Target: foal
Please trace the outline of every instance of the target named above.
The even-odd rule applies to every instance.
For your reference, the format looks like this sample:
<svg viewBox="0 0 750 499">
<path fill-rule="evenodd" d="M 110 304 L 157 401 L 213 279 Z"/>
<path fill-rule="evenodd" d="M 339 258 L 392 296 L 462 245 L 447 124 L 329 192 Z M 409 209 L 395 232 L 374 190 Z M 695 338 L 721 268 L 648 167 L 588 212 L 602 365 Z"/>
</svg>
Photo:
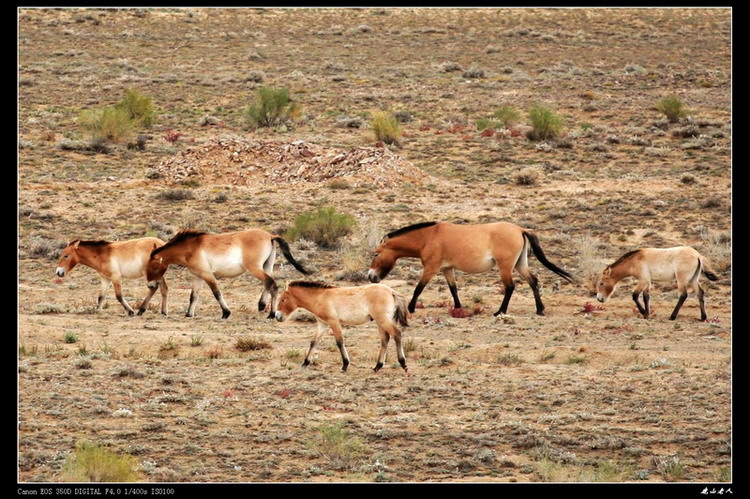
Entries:
<svg viewBox="0 0 750 499">
<path fill-rule="evenodd" d="M 101 275 L 101 286 L 98 298 L 98 310 L 102 310 L 106 299 L 105 295 L 111 283 L 114 287 L 116 297 L 125 309 L 129 315 L 134 315 L 134 311 L 123 297 L 121 285 L 122 279 L 137 279 L 146 277 L 146 268 L 151 252 L 165 244 L 163 240 L 153 237 L 148 237 L 126 241 L 110 242 L 101 240 L 93 241 L 86 241 L 78 239 L 71 241 L 63 251 L 57 265 L 56 271 L 57 277 L 63 277 L 71 272 L 74 267 L 79 263 L 95 269 Z M 167 315 L 167 298 L 168 288 L 165 280 L 161 277 L 154 286 L 149 286 L 149 291 L 138 311 L 138 316 L 145 312 L 152 297 L 158 288 L 162 292 L 161 313 Z"/>
<path fill-rule="evenodd" d="M 350 362 L 344 343 L 341 325 L 358 325 L 370 321 L 375 321 L 379 329 L 381 340 L 381 348 L 374 371 L 377 372 L 382 368 L 390 338 L 394 338 L 399 362 L 404 371 L 408 372 L 402 344 L 402 333 L 398 326 L 408 327 L 405 297 L 383 284 L 372 284 L 355 287 L 341 287 L 319 282 L 295 281 L 290 283 L 280 297 L 278 308 L 275 314 L 276 319 L 281 322 L 287 320 L 296 309 L 303 308 L 315 315 L 318 322 L 318 331 L 312 340 L 302 367 L 309 365 L 312 354 L 325 329 L 326 325 L 330 327 L 340 351 L 343 363 L 342 371 L 346 371 Z"/>
<path fill-rule="evenodd" d="M 604 269 L 597 283 L 597 299 L 601 302 L 605 302 L 613 292 L 619 281 L 627 277 L 635 277 L 638 281 L 632 297 L 644 318 L 650 317 L 650 286 L 652 281 L 677 281 L 677 286 L 680 296 L 669 320 L 675 320 L 688 295 L 688 289 L 692 288 L 696 293 L 700 307 L 702 322 L 707 319 L 704 298 L 704 291 L 698 282 L 702 273 L 711 281 L 718 281 L 718 276 L 709 269 L 704 257 L 697 251 L 690 247 L 682 246 L 664 249 L 645 248 L 629 252 L 623 255 L 616 261 Z M 644 305 L 639 303 L 638 296 L 642 292 Z"/>
</svg>

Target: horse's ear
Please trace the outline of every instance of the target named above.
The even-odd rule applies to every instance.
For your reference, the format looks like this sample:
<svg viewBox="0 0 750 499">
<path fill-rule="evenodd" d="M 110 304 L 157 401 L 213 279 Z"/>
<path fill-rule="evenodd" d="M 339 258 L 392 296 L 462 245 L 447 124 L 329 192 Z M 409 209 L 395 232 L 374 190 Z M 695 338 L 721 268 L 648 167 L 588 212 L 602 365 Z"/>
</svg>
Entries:
<svg viewBox="0 0 750 499">
<path fill-rule="evenodd" d="M 603 276 L 608 277 L 611 275 L 611 268 L 612 267 L 608 266 L 604 269 L 603 274 Z"/>
<path fill-rule="evenodd" d="M 80 240 L 75 240 L 70 243 L 73 247 L 73 249 L 78 249 L 80 242 Z"/>
<path fill-rule="evenodd" d="M 388 235 L 385 235 L 381 240 L 380 244 L 385 244 L 389 239 Z"/>
</svg>

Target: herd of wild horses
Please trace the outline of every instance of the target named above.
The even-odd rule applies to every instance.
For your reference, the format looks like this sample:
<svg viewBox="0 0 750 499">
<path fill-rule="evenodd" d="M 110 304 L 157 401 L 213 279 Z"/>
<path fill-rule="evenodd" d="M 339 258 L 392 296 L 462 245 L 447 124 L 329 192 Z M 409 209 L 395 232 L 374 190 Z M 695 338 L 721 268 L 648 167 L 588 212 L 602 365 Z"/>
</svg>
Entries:
<svg viewBox="0 0 750 499">
<path fill-rule="evenodd" d="M 300 307 L 311 312 L 318 319 L 318 331 L 310 344 L 303 366 L 308 365 L 316 345 L 327 326 L 331 329 L 341 354 L 344 372 L 350 363 L 344 343 L 341 326 L 376 321 L 381 337 L 381 348 L 375 370 L 382 368 L 389 340 L 394 339 L 400 365 L 407 371 L 399 327 L 407 326 L 408 312 L 414 312 L 418 298 L 426 285 L 440 270 L 445 275 L 456 309 L 461 307 L 454 270 L 470 273 L 481 273 L 497 267 L 504 286 L 504 298 L 495 315 L 506 314 L 515 287 L 513 277 L 514 268 L 529 284 L 534 296 L 537 315 L 545 314 L 537 279 L 528 267 L 529 249 L 543 265 L 569 282 L 575 282 L 573 276 L 547 259 L 535 234 L 514 224 L 505 222 L 471 225 L 436 222 L 427 222 L 408 226 L 386 234 L 376 249 L 367 275 L 371 284 L 353 287 L 340 287 L 318 281 L 292 281 L 280 295 L 273 273 L 277 248 L 294 268 L 304 275 L 312 273 L 296 261 L 284 239 L 259 229 L 219 234 L 182 230 L 166 242 L 154 237 L 115 242 L 74 240 L 62 252 L 56 271 L 57 277 L 64 277 L 78 264 L 89 266 L 98 272 L 102 279 L 97 308 L 103 309 L 106 291 L 112 283 L 117 299 L 131 316 L 136 313 L 122 296 L 122 279 L 146 278 L 149 291 L 136 314 L 143 314 L 156 291 L 161 293 L 161 313 L 167 316 L 167 285 L 164 276 L 170 265 L 186 267 L 193 274 L 192 287 L 186 317 L 194 316 L 199 292 L 205 281 L 220 305 L 223 319 L 228 318 L 231 312 L 218 286 L 217 279 L 235 277 L 248 272 L 264 284 L 258 304 L 259 313 L 271 308 L 268 317 L 284 322 Z M 597 282 L 597 299 L 603 302 L 611 295 L 619 281 L 628 277 L 638 279 L 632 295 L 640 313 L 647 319 L 650 315 L 650 286 L 652 281 L 676 281 L 680 297 L 669 319 L 674 320 L 691 290 L 695 292 L 700 306 L 701 320 L 707 320 L 703 290 L 698 282 L 702 274 L 711 280 L 718 280 L 701 254 L 691 247 L 682 246 L 664 249 L 646 248 L 628 252 L 603 270 Z M 423 266 L 422 275 L 408 304 L 403 296 L 379 282 L 389 274 L 398 258 L 419 258 Z"/>
</svg>

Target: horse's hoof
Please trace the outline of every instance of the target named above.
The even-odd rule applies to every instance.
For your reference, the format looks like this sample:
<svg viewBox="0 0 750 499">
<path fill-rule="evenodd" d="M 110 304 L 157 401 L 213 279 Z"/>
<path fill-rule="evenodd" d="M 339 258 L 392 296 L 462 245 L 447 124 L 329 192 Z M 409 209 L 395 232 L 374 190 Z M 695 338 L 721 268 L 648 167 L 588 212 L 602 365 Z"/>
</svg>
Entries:
<svg viewBox="0 0 750 499">
<path fill-rule="evenodd" d="M 138 316 L 140 316 L 144 314 L 145 310 L 143 309 L 139 309 L 139 311 L 137 313 Z"/>
<path fill-rule="evenodd" d="M 222 315 L 222 319 L 226 319 L 230 316 L 231 312 L 229 311 L 224 311 Z"/>
<path fill-rule="evenodd" d="M 310 364 L 309 360 L 305 359 L 301 366 L 301 367 L 305 368 Z"/>
<path fill-rule="evenodd" d="M 373 370 L 376 374 L 383 366 L 383 364 L 381 363 L 377 363 Z"/>
<path fill-rule="evenodd" d="M 133 311 L 128 311 L 128 316 L 132 316 L 131 317 L 135 315 L 135 312 Z"/>
<path fill-rule="evenodd" d="M 275 314 L 276 313 L 272 312 L 265 318 L 269 319 L 273 319 L 275 318 Z"/>
</svg>

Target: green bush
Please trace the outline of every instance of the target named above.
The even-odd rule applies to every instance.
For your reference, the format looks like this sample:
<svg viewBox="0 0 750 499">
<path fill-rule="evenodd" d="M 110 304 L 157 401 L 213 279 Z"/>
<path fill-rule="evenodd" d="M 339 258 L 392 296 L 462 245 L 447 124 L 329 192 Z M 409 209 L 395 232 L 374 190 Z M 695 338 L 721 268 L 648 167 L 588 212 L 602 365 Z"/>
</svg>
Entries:
<svg viewBox="0 0 750 499">
<path fill-rule="evenodd" d="M 148 127 L 152 125 L 154 119 L 155 113 L 151 97 L 143 95 L 132 89 L 126 89 L 124 99 L 114 107 L 120 109 L 126 112 L 135 126 L 139 127 L 141 126 Z"/>
<path fill-rule="evenodd" d="M 679 119 L 687 114 L 682 101 L 677 96 L 670 96 L 659 101 L 656 105 L 657 110 L 665 115 L 670 122 L 677 122 Z"/>
<path fill-rule="evenodd" d="M 376 140 L 381 141 L 387 144 L 398 144 L 398 139 L 401 135 L 401 129 L 397 119 L 390 113 L 381 111 L 374 112 L 371 124 L 375 135 Z"/>
<path fill-rule="evenodd" d="M 509 127 L 515 124 L 520 121 L 521 117 L 520 113 L 516 110 L 510 106 L 502 106 L 493 113 L 493 117 L 505 127 Z"/>
<path fill-rule="evenodd" d="M 79 123 L 90 135 L 92 143 L 109 142 L 119 142 L 128 137 L 133 130 L 134 124 L 126 110 L 113 107 L 82 111 L 79 117 Z"/>
<path fill-rule="evenodd" d="M 486 129 L 490 129 L 494 130 L 502 128 L 508 128 L 520 121 L 521 117 L 519 112 L 510 106 L 503 106 L 494 111 L 492 119 L 483 118 L 479 119 L 475 122 L 476 124 L 477 131 L 482 131 Z"/>
<path fill-rule="evenodd" d="M 271 127 L 281 124 L 297 116 L 299 112 L 298 106 L 290 99 L 288 90 L 284 88 L 276 88 L 264 86 L 255 91 L 255 102 L 244 109 L 244 115 L 245 119 L 250 126 L 254 128 Z"/>
<path fill-rule="evenodd" d="M 65 481 L 74 482 L 138 482 L 140 478 L 136 470 L 138 463 L 134 457 L 129 455 L 119 455 L 101 446 L 87 442 L 83 442 L 76 445 L 76 451 L 67 458 L 63 466 L 63 476 Z"/>
<path fill-rule="evenodd" d="M 356 219 L 351 215 L 337 213 L 334 207 L 325 207 L 321 206 L 315 211 L 302 214 L 295 218 L 293 227 L 284 234 L 288 239 L 295 240 L 302 238 L 313 241 L 319 246 L 325 248 L 334 248 L 340 246 L 340 239 L 350 234 L 356 225 Z"/>
<path fill-rule="evenodd" d="M 538 105 L 534 105 L 529 111 L 529 118 L 532 129 L 528 134 L 528 138 L 532 140 L 545 140 L 557 137 L 562 129 L 563 122 L 561 118 L 548 108 Z"/>
</svg>

